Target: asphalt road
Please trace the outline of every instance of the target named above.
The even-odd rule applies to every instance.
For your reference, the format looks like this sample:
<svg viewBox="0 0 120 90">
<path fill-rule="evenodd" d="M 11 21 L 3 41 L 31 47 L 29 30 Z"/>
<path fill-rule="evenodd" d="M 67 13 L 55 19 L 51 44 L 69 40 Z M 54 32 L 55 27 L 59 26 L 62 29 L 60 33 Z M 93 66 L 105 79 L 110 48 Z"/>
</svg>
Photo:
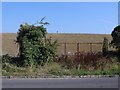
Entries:
<svg viewBox="0 0 120 90">
<path fill-rule="evenodd" d="M 2 88 L 118 88 L 118 78 L 116 77 L 112 77 L 114 78 L 76 78 L 78 79 L 73 78 L 63 79 L 57 78 L 53 78 L 49 79 L 51 78 L 37 79 L 3 79 L 2 82 Z"/>
</svg>

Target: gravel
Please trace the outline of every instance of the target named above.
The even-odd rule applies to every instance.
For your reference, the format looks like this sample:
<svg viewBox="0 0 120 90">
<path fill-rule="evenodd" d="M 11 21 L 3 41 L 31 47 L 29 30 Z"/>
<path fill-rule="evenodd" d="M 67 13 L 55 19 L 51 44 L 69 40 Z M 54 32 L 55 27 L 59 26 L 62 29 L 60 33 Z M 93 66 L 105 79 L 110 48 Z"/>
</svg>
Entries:
<svg viewBox="0 0 120 90">
<path fill-rule="evenodd" d="M 50 76 L 2 76 L 1 75 L 2 79 L 6 79 L 19 78 L 95 78 L 93 77 L 97 78 L 96 77 L 98 78 L 107 77 L 111 78 L 109 77 L 120 77 L 119 75 L 88 75 L 74 76 L 56 76 L 52 75 Z"/>
</svg>

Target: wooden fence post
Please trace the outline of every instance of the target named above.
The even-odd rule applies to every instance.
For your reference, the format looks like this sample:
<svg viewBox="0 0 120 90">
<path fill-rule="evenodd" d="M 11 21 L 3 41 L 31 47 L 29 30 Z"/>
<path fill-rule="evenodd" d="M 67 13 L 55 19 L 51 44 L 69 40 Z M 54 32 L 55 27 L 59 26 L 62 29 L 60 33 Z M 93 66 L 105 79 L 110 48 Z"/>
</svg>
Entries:
<svg viewBox="0 0 120 90">
<path fill-rule="evenodd" d="M 79 43 L 77 43 L 77 52 L 79 52 Z"/>
<path fill-rule="evenodd" d="M 66 55 L 66 43 L 64 43 L 64 55 Z"/>
<path fill-rule="evenodd" d="M 90 43 L 90 52 L 92 52 L 92 43 Z"/>
</svg>

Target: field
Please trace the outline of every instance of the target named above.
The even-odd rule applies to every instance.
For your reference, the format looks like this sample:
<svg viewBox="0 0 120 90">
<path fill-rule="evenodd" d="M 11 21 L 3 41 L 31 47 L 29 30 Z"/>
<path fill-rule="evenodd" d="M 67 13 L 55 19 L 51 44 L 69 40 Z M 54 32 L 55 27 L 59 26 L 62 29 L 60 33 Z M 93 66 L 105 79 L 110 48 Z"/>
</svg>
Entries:
<svg viewBox="0 0 120 90">
<path fill-rule="evenodd" d="M 64 43 L 75 43 L 73 44 L 66 44 L 66 51 L 69 53 L 78 51 L 77 50 L 77 43 L 99 43 L 103 41 L 104 37 L 108 37 L 107 38 L 109 41 L 110 43 L 111 39 L 112 39 L 110 34 L 78 34 L 62 33 L 56 34 L 57 33 L 53 34 L 47 34 L 47 38 L 52 37 L 52 40 L 58 40 L 58 43 L 63 43 L 59 45 L 58 48 L 58 54 L 63 54 L 64 52 Z M 13 41 L 17 39 L 16 38 L 17 34 L 15 33 L 2 33 L 2 53 L 4 54 L 8 54 L 14 56 L 16 56 L 18 53 L 19 48 L 17 44 Z M 81 51 L 90 51 L 90 45 L 88 44 L 80 44 L 79 49 Z M 92 47 L 93 51 L 101 51 L 102 45 L 103 44 L 93 44 Z"/>
</svg>

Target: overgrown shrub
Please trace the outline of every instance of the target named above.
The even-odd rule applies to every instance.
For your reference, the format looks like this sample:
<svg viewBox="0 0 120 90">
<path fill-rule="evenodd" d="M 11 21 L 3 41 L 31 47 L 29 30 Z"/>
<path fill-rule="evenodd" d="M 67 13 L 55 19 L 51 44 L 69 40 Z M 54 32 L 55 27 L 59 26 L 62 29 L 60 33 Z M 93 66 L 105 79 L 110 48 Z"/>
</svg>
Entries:
<svg viewBox="0 0 120 90">
<path fill-rule="evenodd" d="M 27 24 L 27 23 L 23 25 L 24 24 L 20 25 L 20 28 L 18 32 L 17 41 L 15 42 L 19 43 L 19 54 L 21 61 L 24 67 L 25 66 L 34 67 L 34 66 L 43 65 L 48 62 L 51 62 L 53 59 L 56 52 L 57 44 L 56 40 L 55 42 L 54 40 L 53 43 L 51 39 L 46 39 L 46 36 L 47 32 L 45 27 L 44 29 L 44 24 L 45 24 L 47 23 L 39 22 L 43 25 L 38 26 L 32 25 Z"/>
<path fill-rule="evenodd" d="M 111 41 L 111 45 L 117 49 L 120 54 L 120 25 L 119 25 L 115 27 L 111 34 L 113 40 Z"/>
<path fill-rule="evenodd" d="M 105 37 L 104 37 L 102 49 L 103 56 L 107 56 L 108 52 L 108 44 L 109 46 L 108 39 Z"/>
<path fill-rule="evenodd" d="M 7 54 L 6 54 L 2 56 L 2 63 L 10 63 L 12 59 L 12 57 L 11 57 Z"/>
</svg>

